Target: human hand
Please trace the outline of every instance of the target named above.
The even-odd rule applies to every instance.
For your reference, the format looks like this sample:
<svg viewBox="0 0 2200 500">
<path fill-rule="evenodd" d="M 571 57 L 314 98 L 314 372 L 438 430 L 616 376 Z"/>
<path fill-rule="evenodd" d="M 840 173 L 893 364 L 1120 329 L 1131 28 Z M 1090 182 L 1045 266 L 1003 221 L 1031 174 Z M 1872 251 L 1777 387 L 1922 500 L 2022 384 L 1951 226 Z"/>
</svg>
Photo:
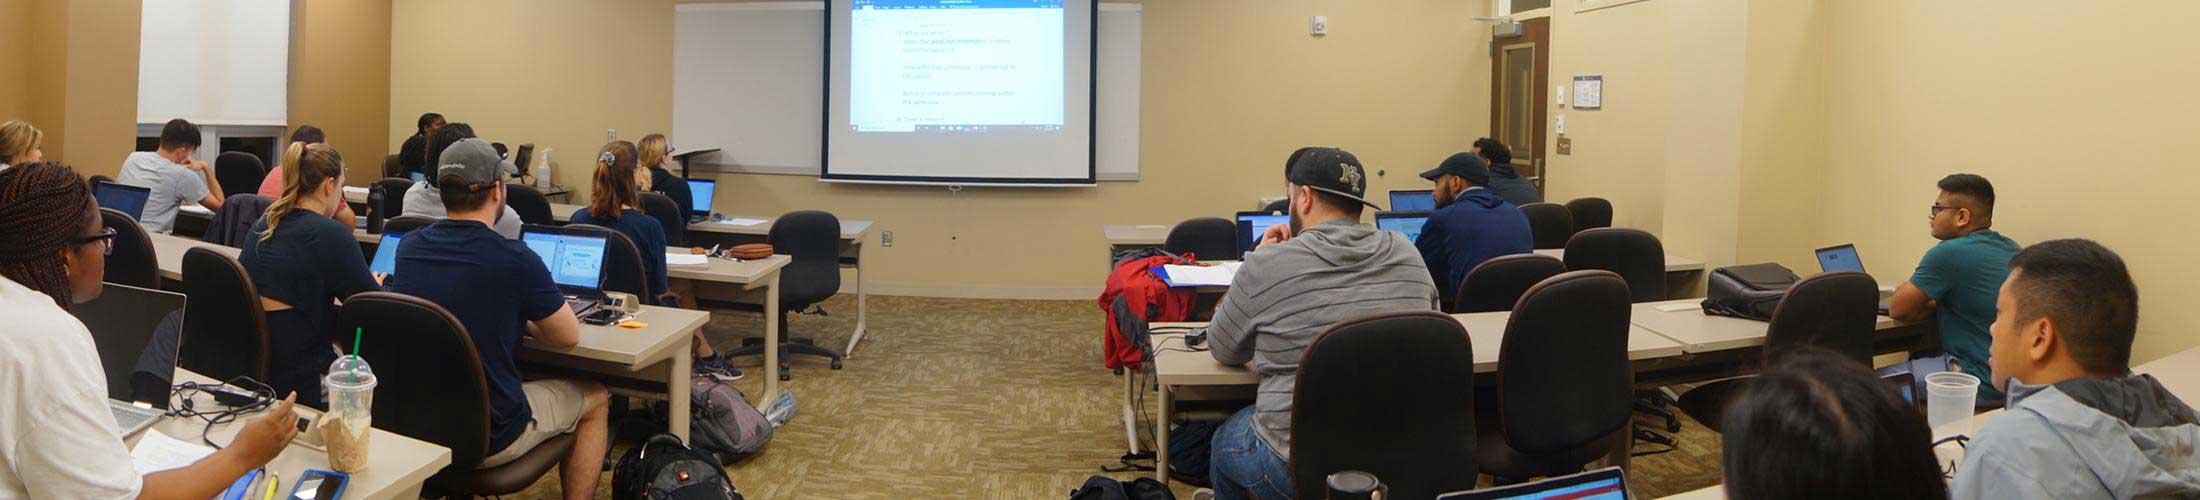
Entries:
<svg viewBox="0 0 2200 500">
<path fill-rule="evenodd" d="M 263 466 L 280 454 L 298 433 L 297 416 L 294 406 L 296 394 L 293 392 L 272 406 L 270 411 L 247 422 L 227 449 L 236 451 L 241 459 L 255 467 Z"/>
<path fill-rule="evenodd" d="M 1291 229 L 1288 224 L 1276 224 L 1268 227 L 1264 232 L 1256 248 L 1273 243 L 1280 243 L 1290 240 L 1293 236 Z"/>
</svg>

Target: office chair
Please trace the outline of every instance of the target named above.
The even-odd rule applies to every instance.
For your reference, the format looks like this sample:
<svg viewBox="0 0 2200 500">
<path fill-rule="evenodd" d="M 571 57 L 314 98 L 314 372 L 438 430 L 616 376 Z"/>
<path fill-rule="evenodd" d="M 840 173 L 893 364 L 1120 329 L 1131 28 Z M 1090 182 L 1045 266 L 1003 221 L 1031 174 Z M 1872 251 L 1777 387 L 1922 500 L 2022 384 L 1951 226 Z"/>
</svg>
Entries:
<svg viewBox="0 0 2200 500">
<path fill-rule="evenodd" d="M 1477 441 L 1473 392 L 1473 356 L 1468 334 L 1458 321 L 1438 312 L 1422 310 L 1379 313 L 1342 321 L 1321 332 L 1305 350 L 1297 371 L 1291 420 L 1293 486 L 1299 498 L 1325 498 L 1324 477 L 1345 470 L 1360 470 L 1386 479 L 1395 498 L 1430 498 L 1442 492 L 1471 489 L 1475 484 Z"/>
<path fill-rule="evenodd" d="M 781 380 L 791 380 L 790 354 L 803 354 L 830 358 L 832 370 L 842 369 L 844 354 L 829 348 L 817 345 L 814 339 L 793 337 L 787 317 L 788 312 L 803 310 L 836 294 L 840 285 L 840 272 L 838 267 L 840 222 L 833 214 L 821 211 L 799 211 L 783 215 L 775 221 L 769 231 L 768 240 L 777 254 L 791 255 L 793 261 L 780 271 L 780 310 L 763 313 L 780 315 L 779 363 Z M 730 351 L 731 356 L 762 355 L 763 338 L 745 338 L 741 347 Z"/>
<path fill-rule="evenodd" d="M 1575 232 L 1598 228 L 1611 227 L 1613 214 L 1613 208 L 1610 202 L 1606 199 L 1594 197 L 1585 197 L 1569 201 L 1565 205 L 1571 215 Z"/>
<path fill-rule="evenodd" d="M 1561 260 L 1550 256 L 1527 253 L 1501 256 L 1484 261 L 1468 272 L 1462 280 L 1456 293 L 1456 301 L 1448 312 L 1457 313 L 1468 313 L 1512 310 L 1522 296 L 1536 284 L 1565 272 L 1567 268 Z"/>
<path fill-rule="evenodd" d="M 223 254 L 204 247 L 193 247 L 185 253 L 182 272 L 188 313 L 184 319 L 183 340 L 178 349 L 178 366 L 217 380 L 246 376 L 266 383 L 270 360 L 270 339 L 265 313 L 254 285 L 239 262 Z"/>
<path fill-rule="evenodd" d="M 1564 261 L 1568 270 L 1603 270 L 1613 272 L 1626 279 L 1634 302 L 1662 300 L 1665 294 L 1665 259 L 1660 241 L 1654 236 L 1641 230 L 1626 228 L 1601 228 L 1588 230 L 1572 236 L 1565 244 Z"/>
<path fill-rule="evenodd" d="M 1571 213 L 1563 206 L 1550 203 L 1532 203 L 1519 207 L 1529 222 L 1533 236 L 1535 249 L 1553 249 L 1565 247 L 1569 238 L 1575 233 Z"/>
<path fill-rule="evenodd" d="M 133 218 L 115 209 L 101 208 L 100 212 L 103 226 L 115 230 L 114 251 L 106 257 L 104 281 L 150 289 L 158 289 L 160 282 L 157 255 L 148 235 Z"/>
<path fill-rule="evenodd" d="M 248 194 L 256 193 L 267 173 L 267 168 L 259 157 L 249 153 L 233 151 L 219 154 L 214 165 L 219 184 L 225 195 Z"/>
<path fill-rule="evenodd" d="M 1209 261 L 1224 260 L 1235 260 L 1239 258 L 1239 246 L 1236 223 L 1228 219 L 1208 217 L 1185 220 L 1172 227 L 1164 243 L 1164 249 L 1172 254 L 1183 255 L 1189 253 L 1196 259 Z"/>
<path fill-rule="evenodd" d="M 406 194 L 414 184 L 411 180 L 401 177 L 389 177 L 374 181 L 370 186 L 370 202 L 369 210 L 377 214 L 383 219 L 393 219 L 403 214 L 403 205 Z M 380 193 L 378 203 L 372 203 L 376 192 Z"/>
<path fill-rule="evenodd" d="M 395 232 L 402 233 L 414 231 L 435 223 L 437 219 L 417 215 L 413 216 L 401 216 L 388 220 L 384 226 L 384 233 Z"/>
<path fill-rule="evenodd" d="M 410 179 L 402 164 L 398 154 L 391 154 L 386 156 L 385 160 L 382 165 L 382 177 L 389 178 L 403 178 Z"/>
<path fill-rule="evenodd" d="M 557 225 L 550 205 L 545 196 L 533 187 L 524 184 L 508 183 L 506 187 L 506 203 L 521 219 L 525 224 L 548 225 Z"/>
<path fill-rule="evenodd" d="M 1782 355 L 1798 347 L 1809 346 L 1827 349 L 1868 368 L 1871 364 L 1872 342 L 1877 314 L 1878 288 L 1875 280 L 1866 273 L 1852 271 L 1821 273 L 1804 279 L 1792 286 L 1776 307 L 1768 326 L 1763 362 L 1767 365 L 1777 362 Z M 1682 411 L 1715 432 L 1721 431 L 1728 407 L 1746 391 L 1755 376 L 1746 376 L 1715 381 L 1695 388 L 1681 395 L 1679 405 Z"/>
<path fill-rule="evenodd" d="M 96 193 L 99 185 L 103 182 L 112 182 L 112 179 L 106 176 L 94 174 L 88 177 L 86 186 Z"/>
<path fill-rule="evenodd" d="M 674 200 L 662 194 L 651 192 L 640 193 L 639 205 L 642 211 L 658 221 L 664 231 L 667 245 L 675 247 L 689 247 L 687 232 L 687 218 Z"/>
<path fill-rule="evenodd" d="M 1479 421 L 1482 425 L 1476 461 L 1501 484 L 1524 482 L 1532 478 L 1572 474 L 1600 458 L 1610 458 L 1623 465 L 1632 433 L 1633 373 L 1627 357 L 1630 307 L 1627 284 L 1614 273 L 1593 270 L 1566 272 L 1530 287 L 1511 314 L 1500 349 L 1495 402 Z"/>
<path fill-rule="evenodd" d="M 655 298 L 648 292 L 648 275 L 640 250 L 633 241 L 623 233 L 603 226 L 587 224 L 572 224 L 564 227 L 598 232 L 607 239 L 601 290 L 632 294 L 647 304 L 656 304 Z"/>
<path fill-rule="evenodd" d="M 1262 210 L 1274 213 L 1272 212 L 1283 212 L 1287 211 L 1289 202 L 1288 198 L 1272 201 L 1266 204 Z"/>
<path fill-rule="evenodd" d="M 456 495 L 468 497 L 508 495 L 527 489 L 565 458 L 576 440 L 570 433 L 548 439 L 512 462 L 491 469 L 476 469 L 497 450 L 489 450 L 491 410 L 487 378 L 477 348 L 460 322 L 445 309 L 425 299 L 390 292 L 365 292 L 347 298 L 339 312 L 338 325 L 342 331 L 364 330 L 359 354 L 375 368 L 376 380 L 373 426 L 450 449 L 452 462 L 428 479 L 424 492 L 433 497 Z"/>
<path fill-rule="evenodd" d="M 215 212 L 200 239 L 205 242 L 241 249 L 243 243 L 254 237 L 251 232 L 252 227 L 260 220 L 275 200 L 250 192 L 228 195 L 220 209 Z"/>
<path fill-rule="evenodd" d="M 491 146 L 498 155 L 500 159 L 505 158 L 509 150 L 505 144 L 500 142 L 492 142 Z"/>
</svg>

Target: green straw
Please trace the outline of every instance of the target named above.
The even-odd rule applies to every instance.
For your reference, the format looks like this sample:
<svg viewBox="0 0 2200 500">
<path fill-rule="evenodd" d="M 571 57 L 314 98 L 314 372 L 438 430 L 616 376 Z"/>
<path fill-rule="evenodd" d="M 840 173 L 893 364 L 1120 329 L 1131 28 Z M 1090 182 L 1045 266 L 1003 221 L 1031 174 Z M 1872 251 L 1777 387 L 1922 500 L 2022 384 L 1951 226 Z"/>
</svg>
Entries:
<svg viewBox="0 0 2200 500">
<path fill-rule="evenodd" d="M 354 348 L 353 355 L 358 356 L 360 352 L 361 337 L 363 333 L 363 327 L 355 328 Z"/>
</svg>

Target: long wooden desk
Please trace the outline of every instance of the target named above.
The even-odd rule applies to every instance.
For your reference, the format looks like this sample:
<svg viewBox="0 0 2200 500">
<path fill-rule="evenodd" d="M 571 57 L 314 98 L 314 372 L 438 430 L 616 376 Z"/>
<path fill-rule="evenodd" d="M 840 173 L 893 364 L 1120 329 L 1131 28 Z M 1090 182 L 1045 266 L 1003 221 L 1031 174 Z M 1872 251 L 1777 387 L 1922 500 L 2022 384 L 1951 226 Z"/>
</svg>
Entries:
<svg viewBox="0 0 2200 500">
<path fill-rule="evenodd" d="M 344 186 L 342 190 L 346 203 L 356 205 L 364 205 L 370 193 L 370 187 L 360 186 Z M 554 185 L 547 189 L 535 188 L 547 198 L 556 198 L 562 201 L 568 201 L 572 192 L 569 187 L 561 185 Z M 518 183 L 508 183 L 508 185 L 518 185 Z"/>
<path fill-rule="evenodd" d="M 1694 353 L 1726 350 L 1763 345 L 1769 326 L 1767 322 L 1706 314 L 1700 306 L 1702 299 L 1682 299 L 1634 304 L 1630 313 L 1631 322 L 1667 337 L 1683 345 L 1686 352 Z M 1898 321 L 1884 315 L 1878 315 L 1874 331 L 1883 332 L 1912 325 Z"/>
<path fill-rule="evenodd" d="M 193 248 L 207 248 L 236 259 L 242 251 L 240 249 L 201 241 L 196 239 L 156 233 L 147 233 L 153 245 L 160 276 L 164 279 L 172 281 L 181 281 L 182 261 L 186 252 Z"/>
<path fill-rule="evenodd" d="M 1172 226 L 1166 225 L 1102 225 L 1103 235 L 1109 247 L 1110 261 L 1119 250 L 1144 247 L 1155 247 L 1163 245 Z M 1706 270 L 1706 264 L 1698 260 L 1666 255 L 1666 269 L 1668 273 L 1686 273 Z M 1535 253 L 1563 259 L 1563 249 L 1541 249 Z"/>
<path fill-rule="evenodd" d="M 428 478 L 452 462 L 451 452 L 446 448 L 376 428 L 368 446 L 368 464 L 363 471 L 350 474 L 344 497 L 354 499 L 419 499 L 422 487 Z M 208 428 L 203 420 L 184 417 L 166 417 L 157 422 L 151 429 L 186 442 L 199 443 L 202 433 L 213 442 L 227 445 L 232 441 L 243 423 L 266 412 L 262 410 L 232 422 Z M 328 453 L 294 442 L 266 466 L 277 473 L 283 481 L 295 482 L 308 469 L 330 470 Z M 175 382 L 215 383 L 214 379 L 177 367 Z M 193 404 L 201 409 L 218 407 L 211 396 L 201 394 Z M 318 418 L 318 412 L 303 405 L 294 406 L 301 417 Z M 127 438 L 125 443 L 134 449 L 144 432 Z M 288 483 L 279 486 L 279 490 L 287 492 L 293 485 Z M 178 399 L 171 401 L 171 407 L 179 406 Z"/>
</svg>

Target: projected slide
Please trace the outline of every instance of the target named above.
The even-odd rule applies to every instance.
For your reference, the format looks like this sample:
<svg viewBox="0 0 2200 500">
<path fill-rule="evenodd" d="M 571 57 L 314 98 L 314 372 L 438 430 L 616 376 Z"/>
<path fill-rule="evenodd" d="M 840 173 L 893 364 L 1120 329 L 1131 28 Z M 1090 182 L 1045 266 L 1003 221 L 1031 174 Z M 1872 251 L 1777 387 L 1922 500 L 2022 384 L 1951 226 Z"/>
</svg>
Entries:
<svg viewBox="0 0 2200 500">
<path fill-rule="evenodd" d="M 1015 129 L 1059 131 L 1064 121 L 1063 13 L 1062 0 L 853 0 L 850 21 L 850 127 L 857 132 L 987 132 Z"/>
</svg>

